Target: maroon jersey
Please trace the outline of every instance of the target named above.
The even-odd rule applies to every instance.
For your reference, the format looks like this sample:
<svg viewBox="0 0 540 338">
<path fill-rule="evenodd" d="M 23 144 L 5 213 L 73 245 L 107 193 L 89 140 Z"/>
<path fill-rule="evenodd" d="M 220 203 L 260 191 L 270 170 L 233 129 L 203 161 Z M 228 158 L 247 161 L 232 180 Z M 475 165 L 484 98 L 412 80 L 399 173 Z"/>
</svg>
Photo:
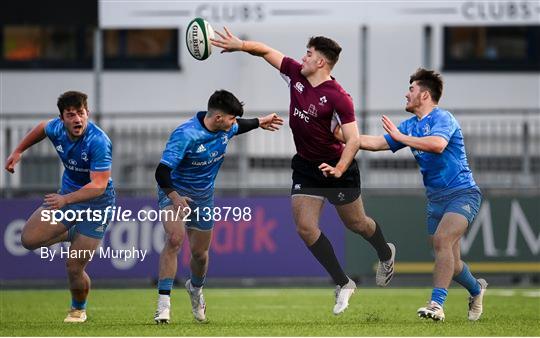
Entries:
<svg viewBox="0 0 540 338">
<path fill-rule="evenodd" d="M 321 162 L 339 159 L 345 146 L 334 137 L 333 131 L 337 124 L 345 124 L 355 121 L 355 116 L 352 98 L 334 79 L 326 81 L 316 87 L 312 87 L 308 80 L 301 73 L 301 64 L 290 58 L 284 57 L 280 69 L 281 73 L 288 77 L 291 97 L 289 123 L 292 130 L 297 153 L 304 159 L 315 162 Z"/>
</svg>

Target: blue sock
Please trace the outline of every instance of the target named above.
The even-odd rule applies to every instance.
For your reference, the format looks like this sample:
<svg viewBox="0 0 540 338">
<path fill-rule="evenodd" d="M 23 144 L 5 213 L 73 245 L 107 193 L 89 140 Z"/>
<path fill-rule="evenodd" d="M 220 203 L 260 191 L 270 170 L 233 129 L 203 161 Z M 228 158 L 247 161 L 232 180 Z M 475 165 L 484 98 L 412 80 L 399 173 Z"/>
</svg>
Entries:
<svg viewBox="0 0 540 338">
<path fill-rule="evenodd" d="M 170 295 L 172 288 L 174 280 L 173 278 L 163 278 L 165 279 L 160 279 L 158 282 L 158 292 L 159 294 Z"/>
<path fill-rule="evenodd" d="M 87 301 L 86 300 L 79 302 L 72 298 L 71 308 L 81 310 L 87 309 L 86 308 Z"/>
<path fill-rule="evenodd" d="M 461 285 L 469 291 L 470 295 L 474 297 L 480 293 L 481 289 L 480 285 L 475 277 L 471 273 L 467 265 L 468 264 L 463 263 L 463 268 L 461 272 L 452 279 Z"/>
<path fill-rule="evenodd" d="M 444 288 L 434 288 L 432 292 L 431 300 L 437 303 L 441 306 L 443 306 L 444 303 L 448 294 L 448 290 Z"/>
<path fill-rule="evenodd" d="M 195 287 L 199 288 L 203 286 L 205 283 L 205 277 L 207 276 L 199 277 L 192 274 L 191 275 L 190 280 L 191 278 L 191 284 Z"/>
</svg>

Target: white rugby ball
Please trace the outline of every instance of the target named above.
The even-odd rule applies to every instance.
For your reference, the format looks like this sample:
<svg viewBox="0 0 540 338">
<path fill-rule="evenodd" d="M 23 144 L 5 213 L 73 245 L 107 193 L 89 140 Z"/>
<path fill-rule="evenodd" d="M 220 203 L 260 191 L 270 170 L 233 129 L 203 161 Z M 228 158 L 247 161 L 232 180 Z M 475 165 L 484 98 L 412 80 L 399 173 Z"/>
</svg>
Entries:
<svg viewBox="0 0 540 338">
<path fill-rule="evenodd" d="M 214 38 L 214 31 L 210 24 L 205 20 L 201 18 L 194 18 L 188 25 L 186 32 L 186 42 L 188 49 L 190 53 L 195 59 L 200 60 L 204 60 L 208 58 L 211 54 L 212 50 L 212 46 L 210 40 L 212 38 Z"/>
</svg>

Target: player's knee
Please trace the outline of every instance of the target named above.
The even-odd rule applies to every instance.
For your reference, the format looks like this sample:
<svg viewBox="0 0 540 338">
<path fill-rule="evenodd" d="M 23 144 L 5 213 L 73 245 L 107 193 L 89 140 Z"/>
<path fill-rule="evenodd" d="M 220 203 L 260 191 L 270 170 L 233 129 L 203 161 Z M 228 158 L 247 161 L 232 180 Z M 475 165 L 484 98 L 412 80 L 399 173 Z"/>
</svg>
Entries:
<svg viewBox="0 0 540 338">
<path fill-rule="evenodd" d="M 451 247 L 449 239 L 444 236 L 435 235 L 433 238 L 433 249 L 436 251 L 444 250 L 446 249 L 450 249 L 451 251 Z"/>
<path fill-rule="evenodd" d="M 305 238 L 309 237 L 315 233 L 316 232 L 315 230 L 316 228 L 305 223 L 298 222 L 296 226 L 296 232 L 301 236 L 299 237 Z"/>
<path fill-rule="evenodd" d="M 167 245 L 169 249 L 178 250 L 176 251 L 180 250 L 183 240 L 183 236 L 180 234 L 169 234 L 167 237 Z"/>
<path fill-rule="evenodd" d="M 38 243 L 34 240 L 33 240 L 31 236 L 27 235 L 27 233 L 23 232 L 21 235 L 21 243 L 24 248 L 28 250 L 34 250 L 38 248 L 39 248 L 39 243 Z"/>
<path fill-rule="evenodd" d="M 208 259 L 208 250 L 193 250 L 192 252 L 192 256 L 194 260 L 200 263 L 204 264 Z"/>
<path fill-rule="evenodd" d="M 82 264 L 77 260 L 72 259 L 68 259 L 66 262 L 66 270 L 69 276 L 75 276 L 83 273 L 84 269 L 84 265 Z"/>
</svg>

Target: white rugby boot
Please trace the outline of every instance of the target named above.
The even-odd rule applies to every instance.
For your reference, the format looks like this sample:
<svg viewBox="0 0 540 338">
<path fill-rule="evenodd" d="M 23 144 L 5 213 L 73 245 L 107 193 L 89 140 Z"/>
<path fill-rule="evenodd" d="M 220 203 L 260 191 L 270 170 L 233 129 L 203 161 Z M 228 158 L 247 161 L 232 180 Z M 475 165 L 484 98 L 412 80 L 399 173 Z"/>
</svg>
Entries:
<svg viewBox="0 0 540 338">
<path fill-rule="evenodd" d="M 335 295 L 336 302 L 333 311 L 334 315 L 338 315 L 344 312 L 348 306 L 350 297 L 352 296 L 356 289 L 356 285 L 353 280 L 349 279 L 349 282 L 342 287 L 338 285 L 336 286 Z"/>
<path fill-rule="evenodd" d="M 487 288 L 488 284 L 484 279 L 477 279 L 478 283 L 480 284 L 481 290 L 479 294 L 475 296 L 469 296 L 468 313 L 468 319 L 472 321 L 478 320 L 481 316 L 483 311 L 483 307 L 482 303 L 485 292 Z"/>
<path fill-rule="evenodd" d="M 185 286 L 191 301 L 192 309 L 193 314 L 195 319 L 199 322 L 206 322 L 206 317 L 205 313 L 206 311 L 206 306 L 204 298 L 202 291 L 202 287 L 200 288 L 195 288 L 191 283 L 190 279 L 186 281 Z"/>
</svg>

